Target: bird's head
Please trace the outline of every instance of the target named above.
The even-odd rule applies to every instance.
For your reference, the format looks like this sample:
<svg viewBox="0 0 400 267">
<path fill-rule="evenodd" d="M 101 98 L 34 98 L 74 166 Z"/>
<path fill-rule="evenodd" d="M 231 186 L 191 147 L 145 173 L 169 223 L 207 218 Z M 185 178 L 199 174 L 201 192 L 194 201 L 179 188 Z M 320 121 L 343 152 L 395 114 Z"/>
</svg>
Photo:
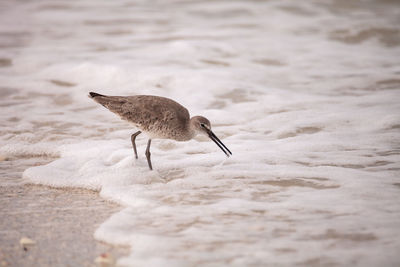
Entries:
<svg viewBox="0 0 400 267">
<path fill-rule="evenodd" d="M 190 122 L 191 124 L 191 128 L 195 131 L 195 135 L 199 134 L 204 135 L 208 137 L 216 143 L 225 154 L 226 154 L 228 158 L 232 153 L 221 141 L 211 130 L 211 126 L 210 122 L 207 118 L 200 116 L 196 116 L 192 117 Z"/>
</svg>

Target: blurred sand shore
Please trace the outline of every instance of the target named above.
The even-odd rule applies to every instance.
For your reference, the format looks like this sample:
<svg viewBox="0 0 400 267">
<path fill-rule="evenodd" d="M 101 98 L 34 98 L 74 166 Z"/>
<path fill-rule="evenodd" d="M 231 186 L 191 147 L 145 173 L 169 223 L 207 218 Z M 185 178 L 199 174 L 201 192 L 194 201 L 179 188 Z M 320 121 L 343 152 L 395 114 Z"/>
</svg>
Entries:
<svg viewBox="0 0 400 267">
<path fill-rule="evenodd" d="M 114 213 L 120 210 L 120 206 L 103 199 L 94 191 L 73 188 L 65 189 L 59 189 L 42 186 L 23 184 L 12 185 L 5 183 L 10 177 L 5 178 L 4 168 L 0 180 L 0 209 L 2 217 L 0 221 L 0 266 L 96 266 L 95 259 L 105 252 L 116 258 L 128 253 L 128 248 L 122 247 L 116 247 L 96 241 L 92 235 L 98 226 Z M 35 245 L 29 246 L 25 251 L 20 244 L 20 239 L 26 237 L 35 241 Z M 13 176 L 22 171 L 9 169 L 9 173 L 13 173 Z M 0 164 L 5 165 L 3 160 Z M 13 178 L 19 180 L 23 178 Z"/>
</svg>

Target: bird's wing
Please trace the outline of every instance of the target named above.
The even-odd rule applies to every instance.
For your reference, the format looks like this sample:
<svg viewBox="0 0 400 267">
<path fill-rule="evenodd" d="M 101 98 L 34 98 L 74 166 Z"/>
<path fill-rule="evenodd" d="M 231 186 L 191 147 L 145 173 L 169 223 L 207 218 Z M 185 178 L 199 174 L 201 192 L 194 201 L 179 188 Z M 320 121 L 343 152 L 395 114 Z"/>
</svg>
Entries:
<svg viewBox="0 0 400 267">
<path fill-rule="evenodd" d="M 162 127 L 180 127 L 188 122 L 190 118 L 188 110 L 176 102 L 170 99 L 162 97 L 142 95 L 135 96 L 97 96 L 93 99 L 111 111 L 119 115 L 121 118 L 130 122 L 145 130 L 150 130 L 155 127 L 159 128 Z"/>
<path fill-rule="evenodd" d="M 139 96 L 127 97 L 127 102 L 122 105 L 122 113 L 121 117 L 138 125 L 143 128 L 149 128 L 146 130 L 150 130 L 155 127 L 160 128 L 166 128 L 170 127 L 177 128 L 185 125 L 190 119 L 188 110 L 176 102 L 170 99 L 161 97 L 142 95 L 144 96 Z"/>
</svg>

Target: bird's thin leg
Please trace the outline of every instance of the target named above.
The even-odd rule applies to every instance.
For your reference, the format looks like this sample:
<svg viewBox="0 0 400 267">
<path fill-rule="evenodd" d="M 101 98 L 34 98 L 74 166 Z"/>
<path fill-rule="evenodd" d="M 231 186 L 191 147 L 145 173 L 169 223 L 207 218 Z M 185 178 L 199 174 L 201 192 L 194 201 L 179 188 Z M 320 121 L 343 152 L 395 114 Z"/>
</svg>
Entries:
<svg viewBox="0 0 400 267">
<path fill-rule="evenodd" d="M 136 136 L 140 134 L 142 132 L 140 131 L 137 132 L 131 135 L 131 140 L 135 155 L 136 159 L 138 159 L 138 156 L 135 142 Z"/>
<path fill-rule="evenodd" d="M 149 139 L 148 142 L 145 154 L 146 154 L 147 162 L 148 160 L 148 165 L 151 171 L 152 169 L 152 165 L 150 157 L 151 153 L 150 152 L 151 139 Z"/>
</svg>

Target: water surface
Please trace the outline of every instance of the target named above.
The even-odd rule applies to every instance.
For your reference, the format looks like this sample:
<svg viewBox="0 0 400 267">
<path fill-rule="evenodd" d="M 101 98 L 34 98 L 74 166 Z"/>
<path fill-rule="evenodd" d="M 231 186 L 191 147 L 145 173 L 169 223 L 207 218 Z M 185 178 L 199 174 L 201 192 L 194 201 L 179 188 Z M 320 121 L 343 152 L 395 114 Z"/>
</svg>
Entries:
<svg viewBox="0 0 400 267">
<path fill-rule="evenodd" d="M 400 54 L 400 7 L 396 1 L 174 1 L 46 1 L 2 1 L 0 13 L 0 103 L 1 109 L 0 154 L 3 158 L 1 173 L 10 173 L 16 168 L 26 168 L 23 181 L 12 176 L 2 182 L 3 186 L 26 182 L 62 187 L 80 187 L 98 190 L 101 196 L 115 201 L 126 207 L 103 223 L 94 234 L 99 241 L 132 246 L 130 255 L 119 260 L 119 264 L 155 266 L 340 266 L 395 266 L 399 265 L 400 185 L 399 173 L 400 135 L 400 68 L 398 62 Z M 214 143 L 201 138 L 183 143 L 166 140 L 154 140 L 152 144 L 153 172 L 149 172 L 144 154 L 146 138 L 138 138 L 140 159 L 135 162 L 129 138 L 135 129 L 85 96 L 90 91 L 114 95 L 152 94 L 173 98 L 188 108 L 192 115 L 204 115 L 210 119 L 214 131 L 234 153 L 228 160 Z M 50 164 L 36 167 L 42 158 L 55 158 Z"/>
</svg>

